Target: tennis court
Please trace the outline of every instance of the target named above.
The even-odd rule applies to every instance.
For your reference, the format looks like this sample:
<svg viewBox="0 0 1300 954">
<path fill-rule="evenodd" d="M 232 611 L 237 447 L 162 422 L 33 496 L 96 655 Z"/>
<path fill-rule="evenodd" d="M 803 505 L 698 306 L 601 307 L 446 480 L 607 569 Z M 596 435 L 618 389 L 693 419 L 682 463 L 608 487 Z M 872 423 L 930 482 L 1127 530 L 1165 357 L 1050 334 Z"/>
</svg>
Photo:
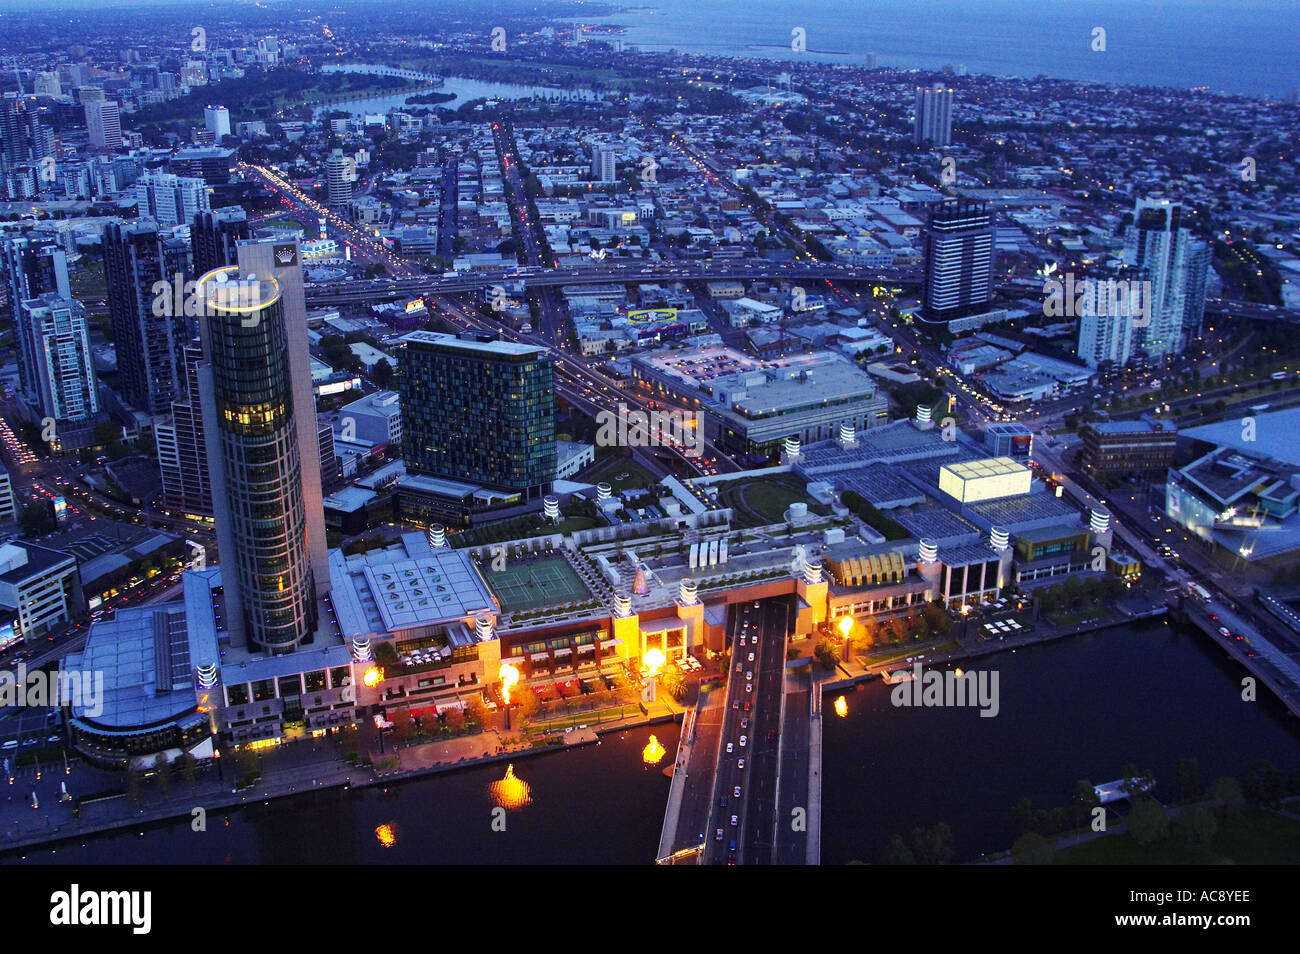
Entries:
<svg viewBox="0 0 1300 954">
<path fill-rule="evenodd" d="M 504 570 L 486 572 L 484 576 L 497 597 L 504 613 L 590 599 L 591 594 L 564 558 L 550 557 L 521 564 L 507 565 Z"/>
</svg>

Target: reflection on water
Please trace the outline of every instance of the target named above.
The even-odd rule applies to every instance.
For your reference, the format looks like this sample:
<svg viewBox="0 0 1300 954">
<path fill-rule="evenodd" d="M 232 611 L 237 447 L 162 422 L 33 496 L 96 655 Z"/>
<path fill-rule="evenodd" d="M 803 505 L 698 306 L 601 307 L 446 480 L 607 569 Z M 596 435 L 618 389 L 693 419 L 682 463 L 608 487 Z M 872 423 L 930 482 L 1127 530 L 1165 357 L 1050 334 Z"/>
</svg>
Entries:
<svg viewBox="0 0 1300 954">
<path fill-rule="evenodd" d="M 34 850 L 24 863 L 87 864 L 217 864 L 338 864 L 363 863 L 493 864 L 589 863 L 594 864 L 651 864 L 655 856 L 670 782 L 660 771 L 647 771 L 643 756 L 653 733 L 666 752 L 676 752 L 680 730 L 676 724 L 663 724 L 600 737 L 600 744 L 568 747 L 542 755 L 517 759 L 510 768 L 496 763 L 374 787 L 317 791 L 231 810 L 223 823 L 197 833 L 191 830 L 189 817 L 153 827 L 91 837 L 85 842 Z M 504 828 L 495 820 L 503 806 L 511 812 Z M 18 862 L 18 855 L 0 856 L 0 864 Z"/>
<path fill-rule="evenodd" d="M 491 783 L 488 787 L 492 800 L 500 807 L 512 810 L 521 810 L 531 804 L 530 786 L 525 782 L 514 775 L 514 764 L 508 764 L 504 777 Z"/>
</svg>

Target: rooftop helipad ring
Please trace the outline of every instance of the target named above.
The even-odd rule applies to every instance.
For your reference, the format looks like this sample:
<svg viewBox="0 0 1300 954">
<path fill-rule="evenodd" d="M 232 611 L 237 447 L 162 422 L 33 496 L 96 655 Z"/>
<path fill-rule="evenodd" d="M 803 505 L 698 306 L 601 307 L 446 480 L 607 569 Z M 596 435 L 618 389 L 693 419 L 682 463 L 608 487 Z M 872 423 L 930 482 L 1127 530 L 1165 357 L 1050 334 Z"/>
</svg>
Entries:
<svg viewBox="0 0 1300 954">
<path fill-rule="evenodd" d="M 234 314 L 249 314 L 266 308 L 278 301 L 281 295 L 280 283 L 272 277 L 222 282 L 221 278 L 238 272 L 238 265 L 232 265 L 211 270 L 198 279 L 195 290 L 196 299 L 218 312 Z M 252 290 L 256 281 L 256 293 Z M 223 287 L 229 291 L 220 292 Z M 212 279 L 211 285 L 206 284 Z"/>
</svg>

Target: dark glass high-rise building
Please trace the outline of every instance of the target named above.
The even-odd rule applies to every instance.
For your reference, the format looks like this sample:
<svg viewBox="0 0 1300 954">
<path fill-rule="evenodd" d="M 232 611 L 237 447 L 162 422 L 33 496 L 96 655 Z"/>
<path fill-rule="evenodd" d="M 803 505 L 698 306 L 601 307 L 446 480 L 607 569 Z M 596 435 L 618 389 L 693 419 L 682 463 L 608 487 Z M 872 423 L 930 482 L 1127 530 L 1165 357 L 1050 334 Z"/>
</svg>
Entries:
<svg viewBox="0 0 1300 954">
<path fill-rule="evenodd" d="M 169 423 L 156 425 L 154 430 L 161 477 L 163 503 L 167 508 L 204 516 L 211 516 L 213 512 L 210 480 L 198 382 L 198 368 L 203 359 L 201 343 L 196 340 L 185 347 L 182 381 L 183 398 L 172 404 L 172 418 Z"/>
<path fill-rule="evenodd" d="M 251 233 L 245 210 L 237 205 L 196 213 L 191 228 L 191 240 L 195 274 L 203 275 L 214 269 L 235 263 L 235 243 L 250 239 Z"/>
<path fill-rule="evenodd" d="M 19 375 L 21 397 L 29 408 L 38 407 L 39 357 L 38 336 L 25 320 L 26 314 L 21 306 L 23 302 L 48 293 L 55 293 L 64 299 L 71 298 L 66 256 L 62 249 L 51 241 L 18 236 L 5 240 L 1 248 L 4 260 L 11 313 L 14 324 L 14 342 Z"/>
<path fill-rule="evenodd" d="M 992 293 L 992 277 L 995 234 L 992 217 L 985 203 L 961 200 L 944 201 L 932 208 L 927 221 L 924 245 L 925 266 L 921 316 L 922 324 L 947 325 L 956 319 L 988 311 Z"/>
<path fill-rule="evenodd" d="M 401 338 L 400 381 L 404 457 L 408 473 L 473 483 L 522 493 L 531 498 L 545 492 L 554 480 L 556 467 L 553 374 L 553 362 L 544 348 L 495 340 L 482 340 L 419 330 Z"/>
<path fill-rule="evenodd" d="M 330 586 L 321 498 L 318 436 L 311 382 L 298 244 L 249 242 L 238 246 L 238 264 L 207 273 L 199 279 L 200 329 L 204 357 L 197 376 L 231 645 L 248 645 L 274 653 L 290 652 L 312 639 L 318 620 L 318 599 Z"/>
<path fill-rule="evenodd" d="M 156 416 L 170 413 L 170 404 L 180 393 L 180 371 L 184 347 L 194 336 L 193 318 L 185 316 L 183 302 L 177 303 L 173 292 L 159 293 L 156 287 L 161 281 L 174 290 L 178 274 L 181 288 L 190 272 L 188 244 L 158 229 L 155 223 L 144 221 L 131 224 L 112 223 L 105 227 L 102 243 L 108 306 L 114 333 L 121 395 L 136 409 Z"/>
</svg>

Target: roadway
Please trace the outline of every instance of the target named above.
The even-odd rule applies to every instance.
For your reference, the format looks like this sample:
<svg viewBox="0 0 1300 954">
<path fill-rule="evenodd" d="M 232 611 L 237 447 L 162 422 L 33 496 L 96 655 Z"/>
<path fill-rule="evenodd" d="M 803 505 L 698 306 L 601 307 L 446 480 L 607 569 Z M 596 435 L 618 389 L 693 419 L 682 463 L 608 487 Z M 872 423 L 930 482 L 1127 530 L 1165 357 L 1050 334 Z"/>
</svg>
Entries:
<svg viewBox="0 0 1300 954">
<path fill-rule="evenodd" d="M 771 600 L 737 605 L 726 706 L 719 745 L 714 790 L 706 833 L 705 862 L 713 864 L 766 864 L 772 861 L 772 835 L 774 831 L 780 749 L 779 738 L 789 606 L 788 600 Z"/>
</svg>

